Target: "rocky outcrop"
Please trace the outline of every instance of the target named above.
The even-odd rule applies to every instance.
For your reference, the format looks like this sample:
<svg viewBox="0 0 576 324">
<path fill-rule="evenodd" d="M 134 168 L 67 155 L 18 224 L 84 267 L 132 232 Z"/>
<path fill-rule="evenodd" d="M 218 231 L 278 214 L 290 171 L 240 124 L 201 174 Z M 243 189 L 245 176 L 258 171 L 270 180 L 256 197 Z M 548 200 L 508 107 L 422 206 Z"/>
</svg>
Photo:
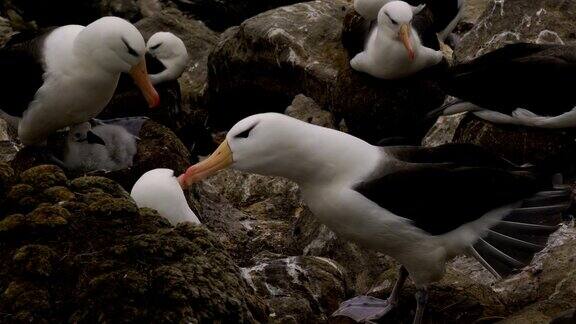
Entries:
<svg viewBox="0 0 576 324">
<path fill-rule="evenodd" d="M 229 27 L 241 24 L 245 20 L 251 17 L 268 10 L 299 2 L 295 0 L 247 0 L 243 1 L 225 0 L 172 0 L 179 8 L 191 16 L 204 22 L 213 29 L 221 31 Z"/>
<path fill-rule="evenodd" d="M 0 238 L 1 242 L 0 259 L 3 265 L 0 269 L 0 322 L 92 322 L 95 318 L 108 322 L 153 322 L 157 323 L 227 321 L 246 323 L 267 321 L 267 309 L 241 277 L 240 270 L 223 250 L 213 234 L 201 226 L 183 224 L 174 228 L 154 211 L 147 209 L 139 210 L 120 186 L 109 179 L 97 177 L 82 177 L 70 181 L 58 167 L 43 165 L 23 172 L 0 206 Z M 1 174 L 8 172 L 5 166 L 0 166 Z"/>
<path fill-rule="evenodd" d="M 321 109 L 321 107 L 316 104 L 314 100 L 303 95 L 297 95 L 292 102 L 292 104 L 286 108 L 284 114 L 297 119 L 316 125 L 329 128 L 335 128 L 335 120 L 333 115 L 329 112 Z"/>
<path fill-rule="evenodd" d="M 445 100 L 434 79 L 432 70 L 409 79 L 394 81 L 384 81 L 352 70 L 348 63 L 350 59 L 342 44 L 343 19 L 351 4 L 340 0 L 333 1 L 319 0 L 275 9 L 246 20 L 238 27 L 231 28 L 222 34 L 220 42 L 209 58 L 209 86 L 211 117 L 212 123 L 225 127 L 250 114 L 268 111 L 283 112 L 295 95 L 302 94 L 312 99 L 323 109 L 333 113 L 338 122 L 344 118 L 350 133 L 371 141 L 377 141 L 385 137 L 398 136 L 421 136 L 427 131 L 423 118 L 424 113 L 440 105 Z"/>
<path fill-rule="evenodd" d="M 486 10 L 472 30 L 464 36 L 455 53 L 458 61 L 465 61 L 502 46 L 508 42 L 557 43 L 571 43 L 576 41 L 576 35 L 574 31 L 576 26 L 576 3 L 569 0 L 535 0 L 531 1 L 517 0 L 490 0 Z"/>
<path fill-rule="evenodd" d="M 58 26 L 70 24 L 77 24 L 86 25 L 103 16 L 118 16 L 134 22 L 142 17 L 142 12 L 137 0 L 101 0 L 95 1 L 73 0 L 58 0 L 46 2 L 40 2 L 32 0 L 9 0 L 3 1 L 0 5 L 0 9 L 4 15 L 9 17 L 17 29 L 28 28 L 36 26 L 46 27 L 51 26 Z M 27 22 L 33 22 L 33 24 L 23 24 Z"/>
<path fill-rule="evenodd" d="M 576 146 L 574 142 L 575 132 L 571 130 L 549 130 L 509 125 L 500 125 L 487 122 L 471 114 L 462 114 L 454 116 L 441 117 L 423 141 L 423 145 L 435 146 L 447 143 L 470 143 L 479 145 L 520 165 L 526 163 L 541 164 L 557 160 L 559 168 L 568 165 L 573 161 L 570 157 L 576 155 Z"/>
<path fill-rule="evenodd" d="M 305 257 L 301 256 L 284 258 L 270 258 L 266 255 L 254 266 L 242 269 L 242 274 L 246 280 L 260 296 L 269 303 L 271 314 L 271 319 L 276 323 L 319 323 L 326 322 L 330 314 L 336 310 L 347 295 L 345 272 L 338 264 L 328 259 L 316 257 Z"/>
</svg>

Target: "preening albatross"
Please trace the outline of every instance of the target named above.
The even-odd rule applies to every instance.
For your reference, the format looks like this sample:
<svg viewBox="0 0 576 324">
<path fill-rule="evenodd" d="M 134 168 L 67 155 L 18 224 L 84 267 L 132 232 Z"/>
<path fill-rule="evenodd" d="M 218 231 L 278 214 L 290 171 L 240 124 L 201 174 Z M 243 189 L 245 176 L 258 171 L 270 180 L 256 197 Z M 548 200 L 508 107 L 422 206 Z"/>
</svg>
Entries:
<svg viewBox="0 0 576 324">
<path fill-rule="evenodd" d="M 56 130 L 86 122 L 98 115 L 110 100 L 116 88 L 121 73 L 130 73 L 151 107 L 159 105 L 159 97 L 148 77 L 144 55 L 146 51 L 144 40 L 139 31 L 129 22 L 117 17 L 104 17 L 87 26 L 69 25 L 53 29 L 45 34 L 24 42 L 10 45 L 0 50 L 1 89 L 0 108 L 5 115 L 12 116 L 18 125 L 19 138 L 25 144 L 36 144 L 42 142 Z"/>
<path fill-rule="evenodd" d="M 551 177 L 534 169 L 521 168 L 488 153 L 478 147 L 469 145 L 451 145 L 434 148 L 410 147 L 376 147 L 345 133 L 313 125 L 276 113 L 253 115 L 237 123 L 227 134 L 226 139 L 209 158 L 191 167 L 179 177 L 179 182 L 185 187 L 227 167 L 254 173 L 284 177 L 299 183 L 304 200 L 318 219 L 340 237 L 385 253 L 396 259 L 402 266 L 395 293 L 386 301 L 361 296 L 343 303 L 336 314 L 363 321 L 381 317 L 396 305 L 399 291 L 407 275 L 413 280 L 417 289 L 417 307 L 415 323 L 421 322 L 426 302 L 427 286 L 443 277 L 447 260 L 463 253 L 470 253 L 496 276 L 505 276 L 529 264 L 535 252 L 544 248 L 549 235 L 556 230 L 561 220 L 561 212 L 567 209 L 572 200 L 569 188 L 553 187 Z"/>
<path fill-rule="evenodd" d="M 195 214 L 188 205 L 183 190 L 174 174 L 174 171 L 169 169 L 154 169 L 143 174 L 131 189 L 131 196 L 135 201 L 138 207 L 142 208 L 145 207 L 154 209 L 158 211 L 160 215 L 169 220 L 171 224 L 175 226 L 182 222 L 190 222 L 200 224 L 199 220 Z"/>
</svg>

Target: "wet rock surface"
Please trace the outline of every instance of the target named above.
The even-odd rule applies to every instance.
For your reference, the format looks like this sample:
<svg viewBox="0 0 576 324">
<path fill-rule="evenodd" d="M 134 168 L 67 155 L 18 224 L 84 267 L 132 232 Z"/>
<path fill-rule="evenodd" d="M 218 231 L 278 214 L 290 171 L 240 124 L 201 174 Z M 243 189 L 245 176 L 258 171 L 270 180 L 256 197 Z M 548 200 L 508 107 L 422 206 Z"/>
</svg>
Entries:
<svg viewBox="0 0 576 324">
<path fill-rule="evenodd" d="M 549 43 L 572 43 L 576 41 L 576 34 L 574 30 L 576 26 L 576 5 L 573 1 L 538 0 L 531 1 L 517 0 L 490 0 L 486 9 L 471 31 L 464 36 L 455 53 L 458 61 L 465 61 L 512 42 Z"/>
<path fill-rule="evenodd" d="M 162 323 L 219 321 L 247 322 L 266 321 L 267 308 L 255 295 L 242 278 L 239 270 L 211 232 L 200 226 L 184 224 L 174 228 L 154 211 L 147 209 L 139 210 L 120 186 L 112 181 L 102 177 L 82 177 L 70 181 L 56 166 L 43 165 L 23 172 L 1 205 L 0 228 L 0 258 L 4 265 L 0 270 L 0 310 L 2 322 L 91 322 L 98 317 L 99 321 L 118 322 L 157 322 Z M 10 172 L 8 166 L 1 166 L 2 173 Z"/>
<path fill-rule="evenodd" d="M 231 28 L 222 34 L 220 42 L 209 58 L 209 89 L 211 114 L 219 117 L 210 119 L 216 125 L 227 127 L 242 117 L 255 113 L 267 111 L 283 112 L 295 95 L 302 94 L 312 99 L 323 109 L 333 113 L 337 122 L 344 118 L 351 134 L 376 142 L 382 138 L 391 136 L 422 137 L 427 129 L 422 115 L 442 103 L 444 95 L 434 80 L 434 69 L 405 80 L 386 81 L 353 71 L 349 65 L 349 58 L 342 44 L 342 34 L 344 17 L 350 6 L 349 2 L 338 1 L 314 1 L 275 9 L 246 20 L 238 27 Z"/>
</svg>

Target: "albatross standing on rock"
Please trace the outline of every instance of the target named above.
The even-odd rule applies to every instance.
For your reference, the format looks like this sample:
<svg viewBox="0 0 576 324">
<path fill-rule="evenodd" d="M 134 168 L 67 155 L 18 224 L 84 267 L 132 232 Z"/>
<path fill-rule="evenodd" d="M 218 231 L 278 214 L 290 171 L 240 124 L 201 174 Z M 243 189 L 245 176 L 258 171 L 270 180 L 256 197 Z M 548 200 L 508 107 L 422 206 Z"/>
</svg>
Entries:
<svg viewBox="0 0 576 324">
<path fill-rule="evenodd" d="M 479 117 L 494 123 L 512 124 L 544 128 L 567 128 L 576 127 L 576 94 L 573 89 L 576 84 L 576 46 L 543 44 L 516 43 L 506 46 L 481 56 L 469 62 L 457 65 L 450 69 L 446 77 L 441 80 L 441 85 L 447 93 L 460 99 L 431 113 L 432 117 L 440 114 L 448 115 L 465 111 L 472 111 Z"/>
<path fill-rule="evenodd" d="M 182 222 L 191 222 L 200 225 L 200 221 L 188 205 L 183 190 L 174 174 L 174 171 L 169 169 L 155 169 L 144 173 L 134 185 L 131 191 L 131 196 L 135 201 L 138 207 L 142 208 L 145 207 L 154 209 L 158 211 L 160 215 L 169 220 L 173 227 Z"/>
<path fill-rule="evenodd" d="M 379 11 L 377 25 L 371 32 L 363 52 L 356 55 L 350 62 L 352 68 L 360 72 L 364 72 L 378 78 L 387 79 L 396 79 L 409 76 L 423 69 L 440 63 L 444 57 L 442 52 L 423 46 L 418 35 L 411 25 L 413 16 L 422 10 L 424 6 L 414 7 L 402 1 L 392 1 L 383 6 Z"/>
<path fill-rule="evenodd" d="M 280 114 L 268 113 L 251 116 L 237 123 L 228 133 L 226 139 L 209 158 L 191 167 L 178 178 L 181 185 L 186 187 L 226 167 L 248 172 L 288 178 L 298 183 L 302 191 L 302 197 L 316 217 L 339 236 L 359 244 L 385 253 L 395 258 L 402 266 L 396 288 L 387 301 L 361 296 L 343 303 L 335 314 L 350 317 L 358 321 L 374 320 L 385 315 L 397 304 L 400 289 L 409 275 L 417 287 L 417 308 L 414 323 L 421 323 L 427 298 L 427 287 L 444 276 L 446 261 L 463 253 L 470 253 L 496 276 L 505 276 L 529 264 L 536 252 L 544 248 L 549 235 L 557 229 L 561 221 L 561 214 L 571 203 L 570 188 L 553 187 L 551 177 L 535 168 L 527 169 L 515 166 L 472 145 L 452 145 L 433 148 L 411 147 L 376 147 L 345 133 L 312 125 Z"/>
<path fill-rule="evenodd" d="M 159 97 L 148 77 L 144 55 L 146 50 L 143 37 L 133 25 L 123 19 L 115 17 L 104 17 L 87 26 L 71 25 L 56 28 L 34 39 L 0 49 L 0 69 L 2 73 L 0 80 L 0 88 L 3 92 L 0 98 L 0 107 L 4 115 L 9 115 L 18 125 L 19 139 L 26 145 L 41 143 L 52 133 L 59 129 L 84 123 L 97 116 L 109 102 L 115 90 L 121 73 L 129 73 L 142 91 L 151 108 L 159 105 Z"/>
</svg>

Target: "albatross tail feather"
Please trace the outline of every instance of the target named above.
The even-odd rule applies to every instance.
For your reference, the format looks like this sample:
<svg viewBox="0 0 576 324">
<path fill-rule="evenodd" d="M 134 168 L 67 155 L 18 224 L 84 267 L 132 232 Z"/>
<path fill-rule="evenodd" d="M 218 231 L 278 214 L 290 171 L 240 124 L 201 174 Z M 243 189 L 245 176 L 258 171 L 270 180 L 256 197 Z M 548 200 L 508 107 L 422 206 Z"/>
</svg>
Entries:
<svg viewBox="0 0 576 324">
<path fill-rule="evenodd" d="M 570 207 L 572 200 L 572 193 L 570 187 L 559 187 L 547 191 L 543 191 L 523 201 L 520 207 L 513 210 L 498 223 L 488 230 L 486 234 L 477 241 L 471 248 L 471 254 L 494 275 L 499 278 L 513 274 L 530 263 L 536 253 L 544 249 L 550 235 L 558 229 L 562 219 L 562 214 Z"/>
</svg>

